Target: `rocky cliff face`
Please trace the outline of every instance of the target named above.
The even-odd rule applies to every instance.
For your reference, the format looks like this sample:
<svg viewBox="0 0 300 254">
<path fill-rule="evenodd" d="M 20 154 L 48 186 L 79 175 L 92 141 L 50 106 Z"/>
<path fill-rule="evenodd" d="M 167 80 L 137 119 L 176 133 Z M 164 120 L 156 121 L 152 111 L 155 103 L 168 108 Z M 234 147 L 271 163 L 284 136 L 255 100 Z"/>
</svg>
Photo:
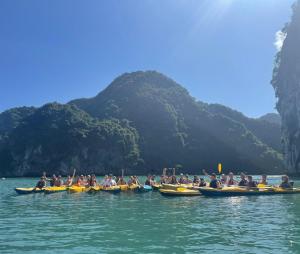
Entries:
<svg viewBox="0 0 300 254">
<path fill-rule="evenodd" d="M 292 21 L 283 28 L 282 33 L 285 38 L 282 48 L 278 53 L 276 57 L 272 83 L 278 99 L 277 106 L 278 112 L 280 113 L 282 121 L 282 131 L 284 150 L 284 155 L 287 168 L 290 173 L 296 174 L 300 173 L 300 1 L 298 0 L 293 7 Z"/>
</svg>

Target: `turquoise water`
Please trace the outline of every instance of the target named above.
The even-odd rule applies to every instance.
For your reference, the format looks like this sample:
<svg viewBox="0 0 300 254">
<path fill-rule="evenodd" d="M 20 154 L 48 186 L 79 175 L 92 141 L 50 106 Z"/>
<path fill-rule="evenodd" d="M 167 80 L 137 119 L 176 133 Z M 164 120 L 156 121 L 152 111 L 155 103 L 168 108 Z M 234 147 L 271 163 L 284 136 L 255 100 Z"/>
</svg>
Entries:
<svg viewBox="0 0 300 254">
<path fill-rule="evenodd" d="M 14 187 L 28 187 L 35 184 L 36 179 L 12 179 L 0 180 L 0 253 L 90 253 L 223 253 L 300 253 L 300 195 L 283 195 L 271 196 L 219 198 L 187 197 L 169 198 L 161 196 L 158 192 L 140 194 L 128 193 L 121 193 L 117 195 L 102 192 L 94 194 L 81 193 L 71 194 L 66 193 L 21 195 L 14 194 Z M 300 182 L 296 181 L 296 185 L 300 186 Z"/>
</svg>

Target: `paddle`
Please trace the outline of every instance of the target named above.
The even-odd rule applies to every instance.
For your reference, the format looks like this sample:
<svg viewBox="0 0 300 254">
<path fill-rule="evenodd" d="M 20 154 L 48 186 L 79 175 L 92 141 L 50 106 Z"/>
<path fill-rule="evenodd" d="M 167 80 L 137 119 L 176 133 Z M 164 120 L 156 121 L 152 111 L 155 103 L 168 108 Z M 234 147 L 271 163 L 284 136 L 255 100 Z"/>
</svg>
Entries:
<svg viewBox="0 0 300 254">
<path fill-rule="evenodd" d="M 68 187 L 72 186 L 73 184 L 74 176 L 75 178 L 76 169 L 74 168 L 72 177 L 71 178 L 71 186 L 70 183 Z"/>
</svg>

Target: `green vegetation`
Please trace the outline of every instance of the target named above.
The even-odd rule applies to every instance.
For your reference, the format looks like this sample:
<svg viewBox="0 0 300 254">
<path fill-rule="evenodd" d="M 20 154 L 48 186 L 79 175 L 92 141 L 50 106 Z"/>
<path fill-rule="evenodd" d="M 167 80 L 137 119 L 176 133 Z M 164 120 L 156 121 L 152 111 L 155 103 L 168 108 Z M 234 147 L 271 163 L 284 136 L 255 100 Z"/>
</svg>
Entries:
<svg viewBox="0 0 300 254">
<path fill-rule="evenodd" d="M 186 172 L 201 173 L 201 169 L 216 170 L 217 163 L 222 162 L 225 170 L 244 171 L 251 173 L 278 173 L 283 171 L 279 143 L 279 125 L 262 120 L 248 118 L 237 112 L 220 105 L 210 105 L 195 101 L 184 88 L 169 78 L 157 72 L 151 71 L 144 72 L 140 71 L 123 75 L 114 80 L 106 89 L 93 98 L 75 100 L 66 105 L 54 103 L 46 105 L 38 109 L 33 110 L 31 114 L 21 114 L 13 124 L 6 126 L 5 131 L 0 131 L 5 136 L 0 143 L 0 172 L 4 175 L 38 175 L 45 170 L 51 173 L 69 174 L 71 167 L 75 167 L 81 172 L 102 174 L 110 172 L 119 174 L 122 168 L 126 168 L 126 174 L 133 174 L 160 173 L 163 167 L 177 167 Z M 0 115 L 0 123 L 5 123 L 2 116 L 12 114 L 7 111 Z"/>
</svg>

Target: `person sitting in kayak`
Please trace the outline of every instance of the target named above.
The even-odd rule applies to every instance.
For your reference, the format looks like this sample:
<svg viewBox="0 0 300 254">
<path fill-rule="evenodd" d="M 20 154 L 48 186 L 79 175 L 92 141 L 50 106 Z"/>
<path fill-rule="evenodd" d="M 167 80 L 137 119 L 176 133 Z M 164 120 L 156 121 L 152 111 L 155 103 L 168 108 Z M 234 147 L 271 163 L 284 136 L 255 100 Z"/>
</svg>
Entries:
<svg viewBox="0 0 300 254">
<path fill-rule="evenodd" d="M 189 176 L 187 173 L 185 176 L 185 184 L 190 184 L 194 182 L 190 179 L 189 180 Z"/>
<path fill-rule="evenodd" d="M 227 182 L 227 176 L 224 174 L 221 175 L 220 183 L 223 185 L 225 185 Z"/>
<path fill-rule="evenodd" d="M 220 188 L 220 184 L 216 177 L 216 174 L 214 173 L 212 173 L 210 177 L 211 181 L 210 182 L 209 187 L 214 188 Z"/>
<path fill-rule="evenodd" d="M 199 186 L 200 180 L 198 176 L 194 176 L 193 183 L 194 185 Z"/>
<path fill-rule="evenodd" d="M 136 183 L 136 182 L 133 176 L 130 176 L 128 183 L 129 186 L 137 184 Z"/>
<path fill-rule="evenodd" d="M 185 184 L 186 182 L 184 178 L 184 176 L 182 172 L 180 175 L 179 182 L 178 180 L 179 184 Z"/>
<path fill-rule="evenodd" d="M 267 175 L 262 175 L 261 178 L 261 182 L 260 180 L 259 184 L 264 185 L 268 185 L 267 179 Z"/>
<path fill-rule="evenodd" d="M 50 186 L 53 187 L 54 186 L 57 179 L 56 175 L 54 173 L 50 181 Z"/>
<path fill-rule="evenodd" d="M 98 184 L 96 178 L 96 177 L 93 173 L 90 178 L 89 185 L 91 187 L 96 187 Z"/>
<path fill-rule="evenodd" d="M 79 177 L 78 178 L 76 184 L 79 186 L 85 186 L 84 176 L 82 175 Z"/>
<path fill-rule="evenodd" d="M 162 184 L 166 184 L 167 182 L 167 180 L 165 176 L 163 175 L 161 175 L 160 180 L 161 185 Z"/>
<path fill-rule="evenodd" d="M 141 186 L 140 182 L 139 181 L 137 176 L 133 176 L 134 180 L 134 183 L 137 185 Z"/>
<path fill-rule="evenodd" d="M 61 187 L 63 184 L 63 180 L 61 176 L 62 175 L 59 175 L 56 180 L 54 184 L 54 186 L 59 187 Z"/>
<path fill-rule="evenodd" d="M 238 186 L 245 187 L 248 185 L 248 180 L 247 182 L 246 175 L 243 173 L 241 173 L 240 176 L 241 179 L 238 185 Z"/>
<path fill-rule="evenodd" d="M 176 185 L 180 184 L 179 183 L 177 180 L 176 176 L 174 175 L 172 176 L 171 177 L 169 181 L 169 184 Z"/>
<path fill-rule="evenodd" d="M 46 187 L 46 181 L 45 177 L 41 177 L 39 181 L 37 183 L 35 188 L 42 189 Z"/>
<path fill-rule="evenodd" d="M 247 188 L 252 189 L 253 188 L 257 188 L 257 184 L 254 180 L 253 182 L 253 179 L 251 175 L 248 175 L 247 178 L 248 179 Z"/>
<path fill-rule="evenodd" d="M 226 184 L 228 186 L 236 185 L 237 183 L 234 179 L 234 175 L 231 171 L 228 175 L 227 181 Z"/>
<path fill-rule="evenodd" d="M 72 186 L 73 182 L 73 180 L 71 176 L 69 175 L 66 180 L 64 184 L 64 185 L 68 186 Z"/>
<path fill-rule="evenodd" d="M 105 187 L 107 187 L 116 186 L 117 184 L 115 180 L 114 179 L 112 174 L 109 174 L 108 179 L 107 179 Z"/>
<path fill-rule="evenodd" d="M 287 189 L 293 188 L 292 184 L 289 182 L 289 177 L 287 175 L 283 175 L 285 176 L 282 176 L 282 182 L 279 186 L 280 188 Z"/>
<path fill-rule="evenodd" d="M 200 187 L 206 187 L 207 185 L 207 184 L 204 179 L 205 178 L 200 178 L 199 188 Z"/>
<path fill-rule="evenodd" d="M 117 185 L 126 185 L 126 182 L 123 176 L 119 177 L 118 182 L 117 180 Z"/>
<path fill-rule="evenodd" d="M 144 184 L 150 186 L 152 186 L 153 182 L 152 184 L 152 176 L 150 175 L 149 174 Z"/>
</svg>

